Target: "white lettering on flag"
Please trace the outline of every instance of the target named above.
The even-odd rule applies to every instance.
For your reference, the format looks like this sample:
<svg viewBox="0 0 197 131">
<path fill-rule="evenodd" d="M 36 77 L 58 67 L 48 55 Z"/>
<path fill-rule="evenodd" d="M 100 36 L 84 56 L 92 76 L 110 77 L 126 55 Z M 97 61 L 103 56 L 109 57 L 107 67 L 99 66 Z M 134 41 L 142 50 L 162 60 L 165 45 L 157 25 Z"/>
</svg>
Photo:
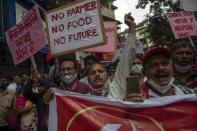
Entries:
<svg viewBox="0 0 197 131">
<path fill-rule="evenodd" d="M 121 126 L 121 124 L 107 124 L 99 131 L 117 131 Z"/>
</svg>

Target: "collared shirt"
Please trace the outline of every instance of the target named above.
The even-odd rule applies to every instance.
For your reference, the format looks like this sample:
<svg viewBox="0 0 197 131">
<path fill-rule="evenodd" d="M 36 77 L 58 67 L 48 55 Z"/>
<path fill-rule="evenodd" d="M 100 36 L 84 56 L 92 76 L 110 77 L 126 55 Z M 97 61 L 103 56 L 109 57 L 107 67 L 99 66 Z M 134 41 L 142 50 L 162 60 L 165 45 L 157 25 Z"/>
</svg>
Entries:
<svg viewBox="0 0 197 131">
<path fill-rule="evenodd" d="M 16 99 L 15 94 L 11 91 L 6 89 L 4 92 L 0 93 L 0 126 L 8 126 L 8 123 L 6 122 L 6 118 L 8 114 L 11 109 L 15 108 L 16 104 Z"/>
</svg>

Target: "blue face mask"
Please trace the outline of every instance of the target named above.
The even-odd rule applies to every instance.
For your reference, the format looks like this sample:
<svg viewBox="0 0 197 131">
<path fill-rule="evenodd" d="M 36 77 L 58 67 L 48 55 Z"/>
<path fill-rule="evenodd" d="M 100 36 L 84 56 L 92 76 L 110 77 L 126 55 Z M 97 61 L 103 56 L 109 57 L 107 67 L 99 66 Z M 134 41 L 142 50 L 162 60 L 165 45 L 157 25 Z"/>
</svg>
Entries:
<svg viewBox="0 0 197 131">
<path fill-rule="evenodd" d="M 144 68 L 140 65 L 133 65 L 131 69 L 131 72 L 129 72 L 135 75 L 138 75 L 142 73 L 142 68 Z"/>
<path fill-rule="evenodd" d="M 61 78 L 61 79 L 64 83 L 70 85 L 68 84 L 72 84 L 76 79 L 77 78 L 77 74 L 73 74 L 75 75 L 66 75 L 62 77 Z"/>
</svg>

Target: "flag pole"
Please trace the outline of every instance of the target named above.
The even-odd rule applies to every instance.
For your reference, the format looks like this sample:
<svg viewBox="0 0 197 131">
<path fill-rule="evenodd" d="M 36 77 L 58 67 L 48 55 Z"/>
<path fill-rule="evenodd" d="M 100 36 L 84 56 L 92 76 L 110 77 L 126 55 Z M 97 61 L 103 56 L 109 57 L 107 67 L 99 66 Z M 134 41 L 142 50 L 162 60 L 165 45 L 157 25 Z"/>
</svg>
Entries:
<svg viewBox="0 0 197 131">
<path fill-rule="evenodd" d="M 192 41 L 191 37 L 188 37 L 190 42 L 191 43 L 193 48 L 195 49 L 193 50 L 196 50 L 193 40 Z"/>
</svg>

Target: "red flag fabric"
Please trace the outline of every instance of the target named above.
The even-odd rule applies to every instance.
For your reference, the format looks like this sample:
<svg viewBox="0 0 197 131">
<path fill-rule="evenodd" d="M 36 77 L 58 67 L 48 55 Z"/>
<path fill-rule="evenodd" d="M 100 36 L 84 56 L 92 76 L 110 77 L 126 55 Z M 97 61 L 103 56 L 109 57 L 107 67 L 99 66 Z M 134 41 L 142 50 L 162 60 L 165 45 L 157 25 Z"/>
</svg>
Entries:
<svg viewBox="0 0 197 131">
<path fill-rule="evenodd" d="M 48 64 L 53 58 L 56 58 L 51 56 L 50 55 L 49 51 L 46 56 L 45 60 Z"/>
<path fill-rule="evenodd" d="M 49 124 L 49 131 L 193 131 L 197 130 L 197 95 L 171 96 L 144 100 L 146 101 L 142 103 L 123 102 L 113 99 L 95 96 L 86 95 L 74 93 L 67 92 L 58 90 L 55 90 L 55 98 L 51 101 L 50 105 Z"/>
</svg>

